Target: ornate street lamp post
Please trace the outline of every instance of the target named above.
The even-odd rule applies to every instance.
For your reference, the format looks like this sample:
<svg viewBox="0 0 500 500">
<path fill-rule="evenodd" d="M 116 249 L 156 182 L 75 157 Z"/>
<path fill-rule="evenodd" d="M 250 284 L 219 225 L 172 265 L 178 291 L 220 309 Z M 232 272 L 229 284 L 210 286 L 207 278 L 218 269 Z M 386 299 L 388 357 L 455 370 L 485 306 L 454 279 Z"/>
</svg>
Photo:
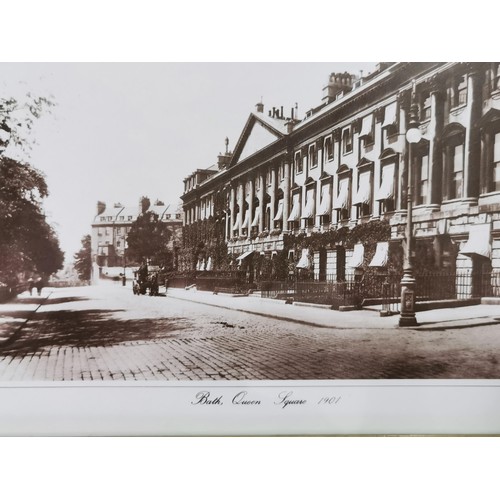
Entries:
<svg viewBox="0 0 500 500">
<path fill-rule="evenodd" d="M 125 286 L 126 286 L 126 254 L 127 242 L 126 237 L 124 237 L 123 242 L 123 272 L 122 285 Z"/>
<path fill-rule="evenodd" d="M 407 181 L 407 212 L 406 233 L 405 237 L 406 241 L 404 259 L 403 276 L 401 282 L 401 309 L 399 322 L 399 326 L 416 326 L 417 322 L 415 312 L 415 281 L 413 265 L 413 219 L 412 215 L 413 201 L 413 177 L 414 145 L 418 143 L 422 138 L 418 120 L 418 108 L 415 97 L 415 80 L 413 82 L 410 111 L 410 118 L 406 134 L 406 139 L 409 145 Z"/>
</svg>

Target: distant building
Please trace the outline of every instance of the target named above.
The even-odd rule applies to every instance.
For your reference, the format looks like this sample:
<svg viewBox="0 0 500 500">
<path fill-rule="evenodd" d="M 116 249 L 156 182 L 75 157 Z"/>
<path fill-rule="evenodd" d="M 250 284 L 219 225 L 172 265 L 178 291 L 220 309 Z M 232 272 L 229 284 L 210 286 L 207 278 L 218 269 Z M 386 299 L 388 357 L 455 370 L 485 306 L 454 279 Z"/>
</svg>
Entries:
<svg viewBox="0 0 500 500">
<path fill-rule="evenodd" d="M 92 259 L 94 266 L 100 268 L 105 275 L 107 271 L 102 269 L 118 268 L 123 269 L 125 262 L 124 254 L 127 246 L 127 237 L 133 223 L 141 213 L 148 211 L 157 213 L 160 219 L 169 225 L 173 235 L 168 244 L 173 249 L 182 241 L 182 228 L 183 220 L 182 209 L 179 205 L 165 204 L 158 200 L 151 205 L 141 199 L 137 206 L 124 206 L 118 202 L 108 206 L 105 202 L 97 202 L 97 213 L 92 224 L 91 241 Z M 110 270 L 111 276 L 114 272 Z"/>
</svg>

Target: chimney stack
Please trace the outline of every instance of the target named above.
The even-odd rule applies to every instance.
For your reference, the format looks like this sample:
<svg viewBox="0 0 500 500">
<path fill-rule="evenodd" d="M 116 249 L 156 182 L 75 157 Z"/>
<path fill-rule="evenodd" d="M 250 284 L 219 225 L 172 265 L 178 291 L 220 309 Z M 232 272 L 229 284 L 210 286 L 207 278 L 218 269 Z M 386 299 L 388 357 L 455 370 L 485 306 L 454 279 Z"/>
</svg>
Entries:
<svg viewBox="0 0 500 500">
<path fill-rule="evenodd" d="M 220 170 L 227 166 L 229 163 L 232 157 L 232 153 L 230 152 L 228 148 L 229 144 L 229 140 L 227 136 L 225 139 L 225 152 L 224 154 L 220 153 L 219 154 L 217 158 L 217 165 L 219 169 Z"/>
<path fill-rule="evenodd" d="M 259 113 L 263 113 L 264 111 L 264 104 L 261 102 L 260 102 L 256 104 L 256 112 Z"/>
<path fill-rule="evenodd" d="M 354 79 L 354 75 L 353 75 L 346 72 L 342 73 L 333 73 L 330 75 L 328 84 L 323 88 L 324 94 L 322 101 L 326 104 L 328 104 L 333 101 L 334 101 L 337 95 L 342 92 L 346 93 L 351 91 L 353 86 Z"/>
<path fill-rule="evenodd" d="M 101 201 L 98 201 L 97 204 L 97 215 L 99 215 L 103 213 L 106 209 L 106 203 Z"/>
</svg>

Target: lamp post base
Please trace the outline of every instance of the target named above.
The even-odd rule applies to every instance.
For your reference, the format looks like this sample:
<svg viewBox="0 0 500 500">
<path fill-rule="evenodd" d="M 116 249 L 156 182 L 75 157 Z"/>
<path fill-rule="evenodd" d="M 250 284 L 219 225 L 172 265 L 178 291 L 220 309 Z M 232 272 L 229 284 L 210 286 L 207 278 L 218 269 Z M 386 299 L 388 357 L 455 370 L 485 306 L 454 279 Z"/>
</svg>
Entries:
<svg viewBox="0 0 500 500">
<path fill-rule="evenodd" d="M 415 313 L 415 279 L 411 273 L 405 273 L 401 281 L 401 310 L 399 322 L 399 326 L 404 327 L 418 326 Z"/>
</svg>

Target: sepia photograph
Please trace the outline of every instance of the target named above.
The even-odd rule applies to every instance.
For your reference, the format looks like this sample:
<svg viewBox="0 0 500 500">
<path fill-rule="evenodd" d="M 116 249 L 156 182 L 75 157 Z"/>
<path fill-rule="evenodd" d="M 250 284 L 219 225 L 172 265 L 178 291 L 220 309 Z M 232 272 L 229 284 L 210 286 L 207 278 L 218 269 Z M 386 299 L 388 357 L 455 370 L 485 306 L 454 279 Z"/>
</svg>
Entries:
<svg viewBox="0 0 500 500">
<path fill-rule="evenodd" d="M 192 389 L 186 405 L 260 406 L 263 401 L 244 388 L 254 383 L 286 383 L 357 381 L 488 381 L 495 386 L 500 370 L 500 63 L 480 62 L 192 63 L 0 63 L 0 384 L 29 386 L 57 383 L 158 386 L 175 382 Z M 269 403 L 283 409 L 304 405 L 307 400 L 292 390 L 275 389 Z M 209 389 L 218 382 L 245 383 L 228 396 Z M 342 404 L 338 393 L 319 393 L 317 404 L 330 407 Z"/>
</svg>

